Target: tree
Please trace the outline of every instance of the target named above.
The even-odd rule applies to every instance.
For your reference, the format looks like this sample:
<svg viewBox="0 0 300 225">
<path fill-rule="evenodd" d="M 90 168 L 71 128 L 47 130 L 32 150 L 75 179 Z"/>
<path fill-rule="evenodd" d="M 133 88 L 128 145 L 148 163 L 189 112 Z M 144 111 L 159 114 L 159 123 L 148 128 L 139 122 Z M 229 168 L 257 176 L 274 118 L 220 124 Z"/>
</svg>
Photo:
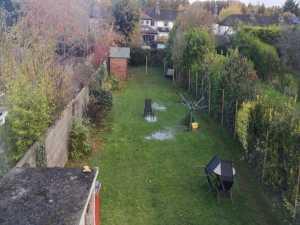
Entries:
<svg viewBox="0 0 300 225">
<path fill-rule="evenodd" d="M 198 27 L 205 27 L 210 30 L 212 26 L 215 20 L 215 19 L 211 12 L 203 8 L 203 6 L 200 2 L 196 2 L 191 5 L 183 12 L 179 14 L 177 21 L 178 26 L 180 26 L 182 30 L 188 30 L 189 28 Z"/>
<path fill-rule="evenodd" d="M 212 35 L 211 35 L 203 28 L 193 28 L 186 32 L 185 35 L 185 39 L 186 43 L 185 48 L 183 54 L 183 61 L 184 65 L 187 69 L 191 69 L 195 72 L 199 71 L 204 60 L 205 55 L 214 50 L 214 43 Z"/>
<path fill-rule="evenodd" d="M 121 33 L 125 38 L 128 43 L 130 40 L 130 36 L 134 30 L 136 25 L 139 21 L 139 11 L 137 5 L 135 4 L 130 0 L 121 0 L 114 5 L 113 9 L 113 13 L 115 20 L 115 29 L 116 31 Z"/>
<path fill-rule="evenodd" d="M 222 9 L 219 15 L 219 19 L 222 20 L 223 20 L 227 17 L 231 15 L 238 14 L 242 14 L 242 4 L 240 3 L 236 3 L 232 4 L 227 7 Z"/>
<path fill-rule="evenodd" d="M 283 11 L 286 12 L 290 12 L 298 16 L 299 14 L 299 3 L 295 0 L 286 0 L 286 1 L 283 7 Z"/>
</svg>

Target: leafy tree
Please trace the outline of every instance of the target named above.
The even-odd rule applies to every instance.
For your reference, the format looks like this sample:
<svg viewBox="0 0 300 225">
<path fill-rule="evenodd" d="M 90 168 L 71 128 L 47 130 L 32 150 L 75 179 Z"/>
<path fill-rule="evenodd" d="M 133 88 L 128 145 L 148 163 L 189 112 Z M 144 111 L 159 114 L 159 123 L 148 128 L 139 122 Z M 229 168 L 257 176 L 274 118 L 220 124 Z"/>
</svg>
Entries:
<svg viewBox="0 0 300 225">
<path fill-rule="evenodd" d="M 186 8 L 185 11 L 179 14 L 177 21 L 178 26 L 180 26 L 182 30 L 186 31 L 190 28 L 197 27 L 205 27 L 208 29 L 210 29 L 215 21 L 215 18 L 211 12 L 204 8 L 202 4 L 200 2 L 196 2 Z"/>
<path fill-rule="evenodd" d="M 137 5 L 135 4 L 130 0 L 121 0 L 114 5 L 113 9 L 113 13 L 115 20 L 115 27 L 116 31 L 121 33 L 129 43 L 130 37 L 131 33 L 135 30 L 135 27 L 139 20 L 139 11 Z"/>
<path fill-rule="evenodd" d="M 286 12 L 290 12 L 296 14 L 294 15 L 299 15 L 299 3 L 295 0 L 286 0 L 286 1 L 283 7 L 283 11 Z"/>
<path fill-rule="evenodd" d="M 209 34 L 207 30 L 202 28 L 193 28 L 186 32 L 185 34 L 185 38 L 186 44 L 183 53 L 183 63 L 186 68 L 191 68 L 193 72 L 198 72 L 200 69 L 204 59 L 205 55 L 214 50 L 214 42 L 213 37 Z"/>
<path fill-rule="evenodd" d="M 227 7 L 222 9 L 219 15 L 219 19 L 222 20 L 223 20 L 227 17 L 235 14 L 242 14 L 242 4 L 238 3 L 233 3 L 235 4 L 232 4 Z"/>
</svg>

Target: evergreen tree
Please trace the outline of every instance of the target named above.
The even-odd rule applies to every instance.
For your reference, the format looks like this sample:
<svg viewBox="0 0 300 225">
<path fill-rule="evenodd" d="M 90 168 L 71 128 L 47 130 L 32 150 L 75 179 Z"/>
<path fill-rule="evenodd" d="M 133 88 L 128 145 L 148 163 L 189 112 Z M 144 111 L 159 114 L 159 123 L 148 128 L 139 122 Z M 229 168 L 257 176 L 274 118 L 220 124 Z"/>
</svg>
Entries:
<svg viewBox="0 0 300 225">
<path fill-rule="evenodd" d="M 283 11 L 285 12 L 289 12 L 293 13 L 298 16 L 299 14 L 299 2 L 298 2 L 295 0 L 286 0 L 286 1 L 283 7 Z"/>
</svg>

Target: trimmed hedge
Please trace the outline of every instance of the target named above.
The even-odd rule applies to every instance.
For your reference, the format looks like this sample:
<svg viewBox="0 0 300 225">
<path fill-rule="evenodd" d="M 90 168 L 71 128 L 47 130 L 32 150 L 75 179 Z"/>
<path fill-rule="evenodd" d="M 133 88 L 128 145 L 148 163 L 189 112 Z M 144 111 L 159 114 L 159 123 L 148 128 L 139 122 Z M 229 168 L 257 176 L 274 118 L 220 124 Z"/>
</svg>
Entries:
<svg viewBox="0 0 300 225">
<path fill-rule="evenodd" d="M 166 56 L 166 51 L 162 49 L 147 49 L 135 48 L 131 48 L 131 55 L 129 63 L 133 66 L 138 66 L 145 65 L 146 61 L 146 56 L 148 56 L 148 65 L 151 66 L 162 66 Z"/>
</svg>

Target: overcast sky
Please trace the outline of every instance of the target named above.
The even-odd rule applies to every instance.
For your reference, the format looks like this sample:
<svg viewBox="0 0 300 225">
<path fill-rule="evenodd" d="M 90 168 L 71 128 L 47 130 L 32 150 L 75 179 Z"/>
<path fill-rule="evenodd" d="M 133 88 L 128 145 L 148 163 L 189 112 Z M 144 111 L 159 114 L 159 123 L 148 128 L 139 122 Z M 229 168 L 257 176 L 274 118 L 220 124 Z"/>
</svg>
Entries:
<svg viewBox="0 0 300 225">
<path fill-rule="evenodd" d="M 280 5 L 280 6 L 284 4 L 285 0 L 241 0 L 241 2 L 250 3 L 254 4 L 261 3 L 259 4 L 263 3 L 268 6 L 279 5 Z M 189 0 L 192 2 L 198 1 L 200 0 Z"/>
</svg>

